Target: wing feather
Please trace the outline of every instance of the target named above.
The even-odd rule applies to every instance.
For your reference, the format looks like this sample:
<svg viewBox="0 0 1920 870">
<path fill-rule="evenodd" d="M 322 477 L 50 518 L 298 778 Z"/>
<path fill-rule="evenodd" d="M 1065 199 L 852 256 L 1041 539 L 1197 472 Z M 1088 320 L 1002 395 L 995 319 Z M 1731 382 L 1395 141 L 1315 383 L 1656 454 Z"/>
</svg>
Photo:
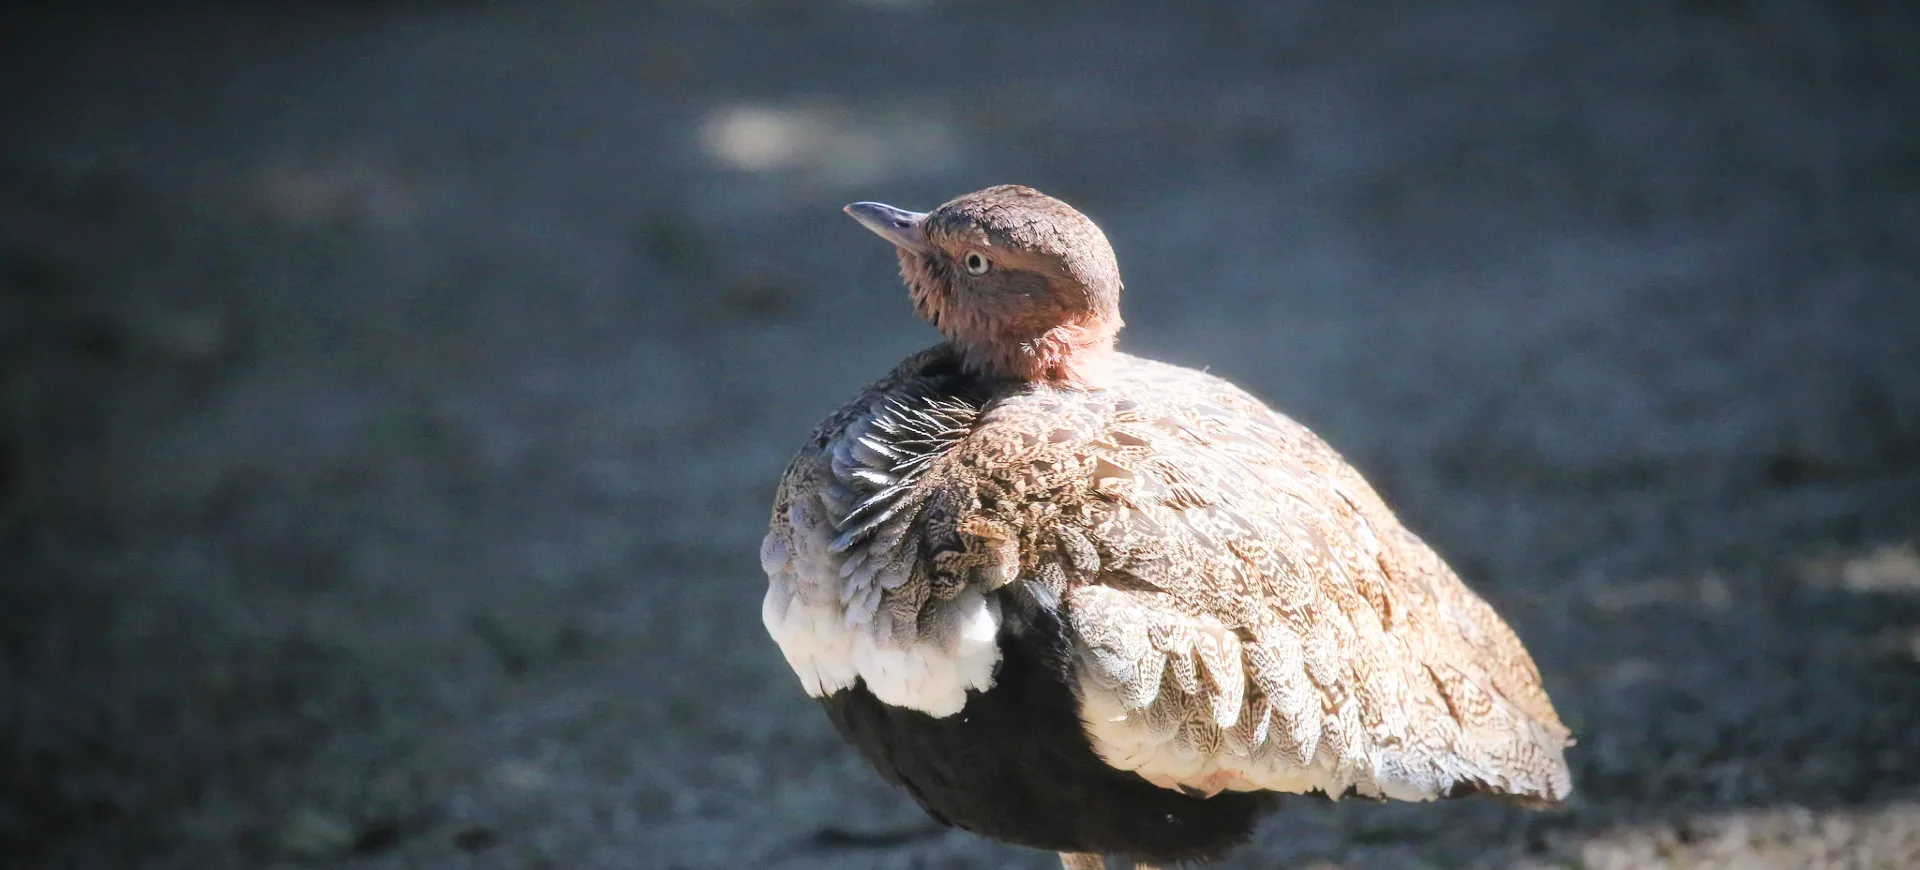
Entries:
<svg viewBox="0 0 1920 870">
<path fill-rule="evenodd" d="M 1089 738 L 1108 761 L 1166 787 L 1208 793 L 1229 790 L 1319 791 L 1421 801 L 1474 790 L 1552 803 L 1571 791 L 1563 754 L 1569 738 L 1541 687 L 1540 676 L 1515 634 L 1416 536 L 1405 528 L 1354 469 L 1311 432 L 1216 377 L 1130 358 L 1111 391 L 1045 392 L 999 400 L 957 450 L 966 502 L 1014 539 L 1023 576 L 1046 564 L 1068 577 L 1061 606 L 1075 635 Z"/>
<path fill-rule="evenodd" d="M 1519 638 L 1423 541 L 1406 529 L 1354 469 L 1311 432 L 1224 381 L 1190 370 L 1123 356 L 1112 389 L 1083 391 L 1037 385 L 999 385 L 989 396 L 952 372 L 951 358 L 937 348 L 916 357 L 829 419 L 791 465 L 778 493 L 763 560 L 771 581 L 763 616 L 810 692 L 823 695 L 862 679 L 881 700 L 944 717 L 963 708 L 967 692 L 991 686 L 1004 589 L 1018 583 L 1027 602 L 1059 610 L 1071 632 L 1088 738 L 1104 759 L 1164 787 L 1184 791 L 1265 790 L 1425 800 L 1476 790 L 1539 803 L 1563 800 L 1572 788 L 1563 755 L 1569 739 Z"/>
</svg>

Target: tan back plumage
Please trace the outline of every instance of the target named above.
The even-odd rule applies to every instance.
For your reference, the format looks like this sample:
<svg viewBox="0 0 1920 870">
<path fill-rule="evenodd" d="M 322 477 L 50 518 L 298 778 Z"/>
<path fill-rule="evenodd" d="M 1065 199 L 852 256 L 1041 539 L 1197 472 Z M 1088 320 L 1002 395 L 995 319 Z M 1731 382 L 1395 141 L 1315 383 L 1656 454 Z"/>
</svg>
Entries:
<svg viewBox="0 0 1920 870">
<path fill-rule="evenodd" d="M 764 556 L 772 582 L 767 623 L 813 691 L 846 684 L 853 674 L 908 687 L 939 682 L 943 656 L 979 658 L 964 622 L 1003 618 L 987 594 L 1013 583 L 1060 611 L 1071 633 L 1088 736 L 1103 759 L 1165 787 L 1210 794 L 1223 790 L 1317 791 L 1417 801 L 1479 791 L 1537 803 L 1559 802 L 1572 788 L 1562 751 L 1571 741 L 1541 686 L 1541 676 L 1514 633 L 1419 538 L 1405 528 L 1355 470 L 1312 432 L 1219 378 L 1122 354 L 1106 390 L 1010 382 L 990 387 L 954 374 L 953 352 L 941 346 L 916 356 L 825 423 L 783 479 Z M 828 631 L 808 628 L 836 617 L 867 644 L 867 653 L 826 650 Z M 964 688 L 983 688 L 977 662 L 954 670 Z M 942 716 L 958 708 L 945 702 L 922 707 Z"/>
</svg>

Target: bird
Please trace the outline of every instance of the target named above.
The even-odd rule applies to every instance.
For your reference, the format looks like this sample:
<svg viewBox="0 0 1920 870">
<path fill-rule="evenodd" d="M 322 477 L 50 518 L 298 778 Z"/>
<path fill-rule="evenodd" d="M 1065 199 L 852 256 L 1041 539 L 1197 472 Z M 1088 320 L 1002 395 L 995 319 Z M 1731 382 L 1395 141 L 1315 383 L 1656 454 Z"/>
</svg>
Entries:
<svg viewBox="0 0 1920 870">
<path fill-rule="evenodd" d="M 913 310 L 941 334 L 827 417 L 793 456 L 777 487 L 760 556 L 768 581 L 762 622 L 802 686 L 864 759 L 938 822 L 1005 843 L 1058 853 L 1064 870 L 1218 860 L 1241 848 L 1284 793 L 1424 802 L 1478 793 L 1539 809 L 1563 805 L 1573 788 L 1564 752 L 1572 743 L 1519 636 L 1390 508 L 1354 467 L 1314 432 L 1221 377 L 1119 351 L 1121 277 L 1113 247 L 1095 222 L 1064 202 L 1023 185 L 998 185 L 958 197 L 925 214 L 869 201 L 843 210 L 894 247 Z"/>
</svg>

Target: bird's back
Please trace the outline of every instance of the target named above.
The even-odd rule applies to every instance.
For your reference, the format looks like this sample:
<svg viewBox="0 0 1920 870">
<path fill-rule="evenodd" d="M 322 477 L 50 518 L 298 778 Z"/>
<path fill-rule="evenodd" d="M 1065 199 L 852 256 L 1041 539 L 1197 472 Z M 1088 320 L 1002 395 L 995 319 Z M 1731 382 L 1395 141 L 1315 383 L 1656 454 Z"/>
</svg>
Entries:
<svg viewBox="0 0 1920 870">
<path fill-rule="evenodd" d="M 1040 616 L 1061 625 L 1087 743 L 1108 765 L 1185 795 L 1259 791 L 1349 793 L 1416 801 L 1475 791 L 1551 804 L 1571 791 L 1562 751 L 1569 741 L 1518 638 L 1420 539 L 1404 528 L 1354 469 L 1310 431 L 1225 381 L 1200 372 L 1118 354 L 1104 390 L 982 379 L 962 371 L 949 348 L 916 355 L 828 420 L 792 463 L 781 485 L 763 557 L 770 579 L 765 621 L 810 692 L 823 697 L 856 685 L 891 706 L 950 717 L 991 691 L 1004 642 Z"/>
</svg>

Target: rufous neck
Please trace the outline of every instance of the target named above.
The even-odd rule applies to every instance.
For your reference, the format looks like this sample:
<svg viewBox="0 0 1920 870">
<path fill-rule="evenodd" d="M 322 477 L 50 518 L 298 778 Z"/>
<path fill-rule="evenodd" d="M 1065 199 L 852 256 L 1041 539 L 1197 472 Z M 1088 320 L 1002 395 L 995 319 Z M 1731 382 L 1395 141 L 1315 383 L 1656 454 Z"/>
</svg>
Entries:
<svg viewBox="0 0 1920 870">
<path fill-rule="evenodd" d="M 983 376 L 1090 389 L 1103 388 L 1110 382 L 1117 358 L 1114 344 L 1119 324 L 1101 323 L 1061 324 L 1029 340 L 1011 340 L 999 337 L 980 339 L 968 336 L 948 336 L 967 368 Z"/>
</svg>

